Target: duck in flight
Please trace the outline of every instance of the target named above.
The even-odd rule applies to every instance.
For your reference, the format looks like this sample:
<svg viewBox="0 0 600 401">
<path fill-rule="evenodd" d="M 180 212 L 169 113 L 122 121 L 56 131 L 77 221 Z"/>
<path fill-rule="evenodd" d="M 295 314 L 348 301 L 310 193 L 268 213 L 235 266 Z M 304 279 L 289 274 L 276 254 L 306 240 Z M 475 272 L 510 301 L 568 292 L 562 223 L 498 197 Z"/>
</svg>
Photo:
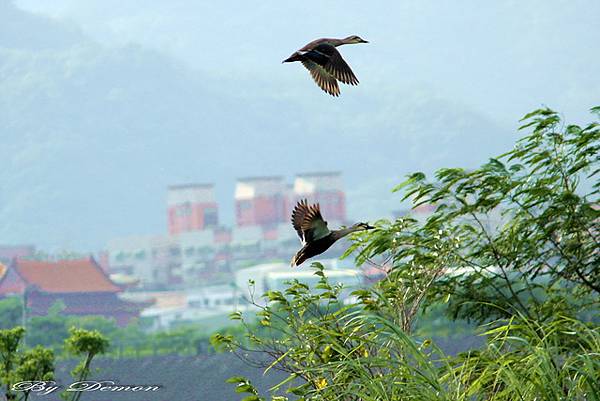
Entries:
<svg viewBox="0 0 600 401">
<path fill-rule="evenodd" d="M 336 47 L 346 44 L 369 43 L 355 34 L 342 39 L 326 38 L 317 39 L 309 43 L 294 53 L 282 62 L 292 62 L 299 61 L 307 68 L 316 84 L 324 91 L 333 96 L 339 96 L 340 92 L 338 81 L 351 85 L 357 85 L 359 82 L 349 66 L 344 60 Z"/>
<path fill-rule="evenodd" d="M 292 267 L 298 266 L 308 259 L 324 252 L 332 246 L 335 242 L 353 232 L 373 229 L 374 227 L 364 223 L 357 223 L 350 227 L 337 230 L 329 230 L 326 222 L 321 215 L 319 204 L 309 205 L 306 200 L 301 200 L 296 205 L 292 213 L 292 225 L 297 232 L 301 240 L 303 246 L 295 255 L 292 259 L 291 264 Z"/>
</svg>

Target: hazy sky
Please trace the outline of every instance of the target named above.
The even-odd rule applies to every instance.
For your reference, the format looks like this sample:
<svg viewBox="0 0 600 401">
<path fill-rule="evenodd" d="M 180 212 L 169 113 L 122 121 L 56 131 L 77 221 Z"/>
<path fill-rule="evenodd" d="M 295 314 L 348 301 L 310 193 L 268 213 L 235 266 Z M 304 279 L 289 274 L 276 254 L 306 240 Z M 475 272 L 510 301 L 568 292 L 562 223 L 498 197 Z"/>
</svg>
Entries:
<svg viewBox="0 0 600 401">
<path fill-rule="evenodd" d="M 600 104 L 598 75 L 600 32 L 600 1 L 504 1 L 492 2 L 388 1 L 223 2 L 127 0 L 14 0 L 19 9 L 47 19 L 43 28 L 40 19 L 24 20 L 23 41 L 15 34 L 0 44 L 0 101 L 8 107 L 0 123 L 0 136 L 11 151 L 12 167 L 0 176 L 7 191 L 0 195 L 0 243 L 28 242 L 50 248 L 99 249 L 113 236 L 165 232 L 164 193 L 166 185 L 191 181 L 216 182 L 223 222 L 232 223 L 234 177 L 269 173 L 285 175 L 291 180 L 297 171 L 342 170 L 347 185 L 350 217 L 375 219 L 400 206 L 388 190 L 408 172 L 460 165 L 470 167 L 506 150 L 514 140 L 520 116 L 544 104 L 562 112 L 569 121 L 589 121 L 588 108 Z M 281 60 L 312 39 L 323 36 L 342 37 L 356 33 L 371 43 L 340 48 L 361 82 L 358 87 L 342 87 L 342 96 L 335 100 L 319 90 L 299 64 L 281 64 Z M 48 21 L 68 39 L 45 44 Z"/>
<path fill-rule="evenodd" d="M 491 3 L 478 1 L 443 2 L 437 1 L 313 1 L 291 2 L 270 1 L 252 2 L 225 2 L 133 0 L 126 1 L 108 0 L 16 0 L 23 8 L 70 21 L 99 42 L 111 46 L 135 43 L 172 55 L 192 66 L 228 80 L 251 80 L 274 83 L 282 91 L 299 80 L 309 86 L 304 73 L 293 66 L 281 66 L 278 62 L 315 37 L 358 34 L 370 40 L 370 45 L 343 48 L 344 53 L 369 91 L 385 90 L 388 83 L 421 83 L 478 109 L 505 123 L 511 124 L 527 110 L 545 103 L 561 110 L 567 115 L 580 116 L 585 108 L 597 100 L 600 87 L 595 71 L 600 57 L 594 50 L 600 38 L 600 3 L 596 1 L 500 1 Z"/>
</svg>

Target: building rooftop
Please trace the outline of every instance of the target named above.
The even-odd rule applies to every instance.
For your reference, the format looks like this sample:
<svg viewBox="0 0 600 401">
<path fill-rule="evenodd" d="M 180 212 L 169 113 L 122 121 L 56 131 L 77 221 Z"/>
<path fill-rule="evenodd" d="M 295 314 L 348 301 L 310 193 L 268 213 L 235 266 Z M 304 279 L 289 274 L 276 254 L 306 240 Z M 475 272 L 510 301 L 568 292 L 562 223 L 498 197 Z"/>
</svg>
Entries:
<svg viewBox="0 0 600 401">
<path fill-rule="evenodd" d="M 113 283 L 94 260 L 93 258 L 85 258 L 87 259 L 65 260 L 53 262 L 25 260 L 16 260 L 14 267 L 19 276 L 28 284 L 36 287 L 45 292 L 54 293 L 104 292 L 116 293 L 121 291 L 120 287 Z"/>
<path fill-rule="evenodd" d="M 212 188 L 214 187 L 214 183 L 189 183 L 187 184 L 182 184 L 172 185 L 168 186 L 168 189 L 171 190 L 192 189 L 199 189 Z"/>
<path fill-rule="evenodd" d="M 300 174 L 296 176 L 294 183 L 294 192 L 299 195 L 312 193 L 316 191 L 341 191 L 343 186 L 341 174 L 339 173 L 333 172 L 327 173 L 324 172 L 318 173 Z"/>
<path fill-rule="evenodd" d="M 257 176 L 253 177 L 242 177 L 237 179 L 238 182 L 246 182 L 265 181 L 280 181 L 284 179 L 284 177 L 282 176 Z"/>
<path fill-rule="evenodd" d="M 306 178 L 310 177 L 314 177 L 335 176 L 340 176 L 342 172 L 338 171 L 332 171 L 330 172 L 314 172 L 300 173 L 295 175 L 298 177 L 306 177 Z"/>
<path fill-rule="evenodd" d="M 279 195 L 283 196 L 286 190 L 286 185 L 283 177 L 252 177 L 248 178 L 237 179 L 235 194 L 234 196 L 236 200 L 252 199 L 259 196 L 275 196 Z"/>
</svg>

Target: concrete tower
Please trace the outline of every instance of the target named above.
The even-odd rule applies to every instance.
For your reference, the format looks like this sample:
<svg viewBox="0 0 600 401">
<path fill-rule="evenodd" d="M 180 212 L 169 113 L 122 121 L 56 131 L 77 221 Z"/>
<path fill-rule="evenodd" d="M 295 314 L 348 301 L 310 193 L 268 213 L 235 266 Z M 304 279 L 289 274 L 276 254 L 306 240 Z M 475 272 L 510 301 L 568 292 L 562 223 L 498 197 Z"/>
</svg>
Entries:
<svg viewBox="0 0 600 401">
<path fill-rule="evenodd" d="M 272 177 L 258 177 L 242 178 L 238 179 L 235 192 L 236 210 L 236 222 L 238 227 L 249 226 L 272 226 L 289 220 L 286 214 L 286 186 L 283 177 L 277 176 Z"/>
<path fill-rule="evenodd" d="M 186 184 L 171 186 L 168 189 L 168 221 L 169 233 L 172 235 L 184 232 L 197 231 L 218 226 L 218 207 L 215 200 L 213 184 Z"/>
<path fill-rule="evenodd" d="M 294 194 L 295 198 L 294 203 L 301 199 L 306 199 L 311 203 L 319 203 L 323 217 L 327 220 L 343 222 L 346 220 L 346 209 L 345 196 L 342 183 L 341 173 L 337 172 L 316 172 L 316 173 L 297 174 L 294 184 Z"/>
</svg>

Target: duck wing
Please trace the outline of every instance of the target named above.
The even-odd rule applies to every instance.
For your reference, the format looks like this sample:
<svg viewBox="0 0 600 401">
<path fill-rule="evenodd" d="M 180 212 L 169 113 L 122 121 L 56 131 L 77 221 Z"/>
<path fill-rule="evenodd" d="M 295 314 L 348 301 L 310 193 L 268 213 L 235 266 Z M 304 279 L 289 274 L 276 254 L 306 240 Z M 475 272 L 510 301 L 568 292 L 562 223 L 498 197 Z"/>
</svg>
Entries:
<svg viewBox="0 0 600 401">
<path fill-rule="evenodd" d="M 332 45 L 324 43 L 316 46 L 309 52 L 304 55 L 310 59 L 313 58 L 318 63 L 331 75 L 337 80 L 350 85 L 357 85 L 359 82 L 350 67 L 345 61 L 338 50 Z"/>
<path fill-rule="evenodd" d="M 327 222 L 322 218 L 319 204 L 312 205 L 308 205 L 307 200 L 301 200 L 296 205 L 292 213 L 292 224 L 303 244 L 309 243 L 329 235 L 330 231 L 327 226 Z"/>
<path fill-rule="evenodd" d="M 324 67 L 320 65 L 316 62 L 307 58 L 305 58 L 301 61 L 304 66 L 310 73 L 313 79 L 318 86 L 324 91 L 333 96 L 339 96 L 340 92 L 339 87 L 337 81 L 334 76 L 329 73 Z"/>
</svg>

